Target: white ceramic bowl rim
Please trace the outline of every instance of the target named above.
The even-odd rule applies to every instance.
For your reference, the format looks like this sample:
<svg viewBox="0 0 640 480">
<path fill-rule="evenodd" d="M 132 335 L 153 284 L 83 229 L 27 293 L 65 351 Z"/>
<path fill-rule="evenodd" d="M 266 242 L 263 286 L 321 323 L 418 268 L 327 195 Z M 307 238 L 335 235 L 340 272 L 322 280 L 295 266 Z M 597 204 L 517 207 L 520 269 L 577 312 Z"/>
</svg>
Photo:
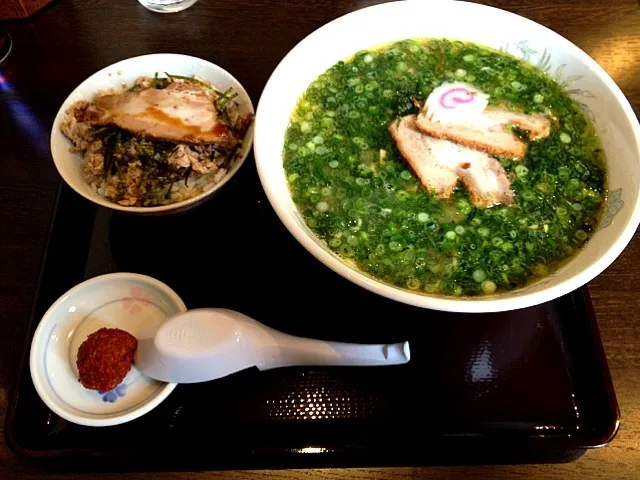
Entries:
<svg viewBox="0 0 640 480">
<path fill-rule="evenodd" d="M 446 311 L 475 313 L 513 310 L 547 302 L 580 288 L 602 272 L 618 257 L 632 238 L 640 222 L 640 203 L 637 198 L 631 199 L 634 203 L 629 219 L 618 237 L 597 260 L 570 278 L 536 292 L 527 292 L 525 287 L 515 296 L 504 298 L 497 296 L 455 298 L 414 293 L 382 282 L 348 265 L 321 243 L 308 228 L 295 208 L 291 208 L 289 203 L 290 197 L 285 199 L 276 184 L 273 162 L 274 151 L 270 151 L 268 159 L 263 151 L 264 146 L 273 141 L 273 132 L 268 132 L 269 113 L 274 109 L 276 100 L 272 92 L 281 83 L 287 84 L 287 74 L 304 51 L 313 50 L 313 45 L 331 32 L 354 31 L 352 21 L 359 16 L 366 18 L 368 14 L 387 12 L 391 19 L 395 7 L 413 3 L 416 8 L 425 5 L 422 0 L 404 0 L 376 5 L 352 12 L 334 20 L 315 31 L 302 40 L 287 54 L 274 71 L 268 81 L 258 104 L 254 145 L 256 163 L 261 182 L 269 200 L 280 219 L 297 240 L 320 261 L 345 278 L 377 294 L 411 305 Z M 640 160 L 640 124 L 630 104 L 619 88 L 602 67 L 578 47 L 560 35 L 537 23 L 515 14 L 493 7 L 461 1 L 452 2 L 441 0 L 447 8 L 464 9 L 464 14 L 472 18 L 477 13 L 487 12 L 502 16 L 501 20 L 512 20 L 536 29 L 553 39 L 560 47 L 569 51 L 601 81 L 619 104 L 633 131 L 631 143 L 635 144 L 636 158 Z M 281 176 L 285 175 L 280 154 Z M 374 47 L 386 42 L 380 42 L 369 47 Z"/>
<path fill-rule="evenodd" d="M 79 194 L 91 201 L 105 207 L 115 210 L 133 213 L 143 213 L 147 214 L 160 213 L 183 208 L 199 202 L 205 197 L 211 195 L 229 181 L 244 163 L 252 147 L 254 126 L 252 125 L 247 132 L 243 145 L 243 154 L 237 158 L 232 168 L 211 188 L 189 199 L 170 204 L 150 207 L 122 206 L 96 194 L 89 196 L 75 187 L 73 181 L 67 174 L 60 160 L 56 155 L 52 155 L 58 172 L 65 182 Z M 141 59 L 158 59 L 158 64 L 162 64 L 162 59 L 171 58 L 193 63 L 197 62 L 210 68 L 222 72 L 233 84 L 239 98 L 243 99 L 250 112 L 254 114 L 254 108 L 249 95 L 239 81 L 225 69 L 209 61 L 196 57 L 182 54 L 168 53 L 155 53 L 127 58 L 105 67 L 91 75 L 77 86 L 67 97 L 55 117 L 51 132 L 51 150 L 54 151 L 54 135 L 58 130 L 66 109 L 72 104 L 71 100 L 79 89 L 85 85 L 103 77 L 106 72 L 117 71 L 121 67 Z M 98 86 L 95 91 L 101 90 Z"/>
<path fill-rule="evenodd" d="M 86 417 L 82 415 L 82 411 L 69 404 L 70 409 L 61 408 L 59 404 L 50 398 L 49 389 L 56 390 L 44 384 L 51 381 L 35 372 L 41 371 L 37 364 L 41 361 L 38 348 L 43 336 L 47 333 L 44 329 L 51 326 L 45 320 L 65 302 L 67 298 L 84 289 L 98 283 L 111 280 L 133 280 L 153 286 L 161 292 L 183 311 L 186 311 L 186 306 L 176 292 L 165 284 L 149 276 L 132 273 L 112 273 L 91 278 L 77 285 L 66 292 L 53 303 L 42 317 L 33 337 L 30 352 L 30 370 L 33 383 L 38 394 L 47 407 L 60 417 L 77 424 L 96 427 L 118 425 L 135 419 L 149 412 L 163 401 L 176 387 L 177 383 L 167 383 L 156 394 L 126 410 L 121 411 L 117 414 L 108 414 L 88 413 Z M 60 400 L 60 403 L 66 404 L 65 400 Z"/>
</svg>

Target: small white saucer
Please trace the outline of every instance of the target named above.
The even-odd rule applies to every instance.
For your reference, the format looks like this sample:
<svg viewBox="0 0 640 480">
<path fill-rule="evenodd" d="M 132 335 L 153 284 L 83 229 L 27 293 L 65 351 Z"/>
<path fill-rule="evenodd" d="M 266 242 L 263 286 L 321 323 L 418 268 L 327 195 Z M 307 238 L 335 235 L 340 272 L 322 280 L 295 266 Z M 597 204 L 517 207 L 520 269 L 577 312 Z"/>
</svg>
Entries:
<svg viewBox="0 0 640 480">
<path fill-rule="evenodd" d="M 159 382 L 146 377 L 133 366 L 121 384 L 109 393 L 85 389 L 78 380 L 76 361 L 78 348 L 88 335 L 103 327 L 118 328 L 126 331 L 140 339 L 142 332 L 178 313 L 186 311 L 186 306 L 177 294 L 166 285 L 150 277 L 129 273 L 114 273 L 93 278 L 82 283 L 67 292 L 52 305 L 42 318 L 33 338 L 30 354 L 30 367 L 32 380 L 39 395 L 46 405 L 59 416 L 73 423 L 90 426 L 107 426 L 120 424 L 138 418 L 160 404 L 175 388 L 176 384 Z"/>
</svg>

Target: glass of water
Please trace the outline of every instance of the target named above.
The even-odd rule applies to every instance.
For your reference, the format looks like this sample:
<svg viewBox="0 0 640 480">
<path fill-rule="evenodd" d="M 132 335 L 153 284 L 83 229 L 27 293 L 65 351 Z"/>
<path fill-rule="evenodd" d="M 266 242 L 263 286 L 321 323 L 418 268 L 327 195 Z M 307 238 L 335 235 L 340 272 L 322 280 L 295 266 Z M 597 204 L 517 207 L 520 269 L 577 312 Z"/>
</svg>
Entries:
<svg viewBox="0 0 640 480">
<path fill-rule="evenodd" d="M 0 25 L 0 65 L 2 65 L 7 59 L 11 51 L 12 47 L 12 40 L 8 33 L 2 29 L 2 25 Z"/>
<path fill-rule="evenodd" d="M 194 4 L 199 0 L 138 0 L 144 7 L 155 12 L 164 13 L 172 13 L 181 11 L 186 9 Z"/>
</svg>

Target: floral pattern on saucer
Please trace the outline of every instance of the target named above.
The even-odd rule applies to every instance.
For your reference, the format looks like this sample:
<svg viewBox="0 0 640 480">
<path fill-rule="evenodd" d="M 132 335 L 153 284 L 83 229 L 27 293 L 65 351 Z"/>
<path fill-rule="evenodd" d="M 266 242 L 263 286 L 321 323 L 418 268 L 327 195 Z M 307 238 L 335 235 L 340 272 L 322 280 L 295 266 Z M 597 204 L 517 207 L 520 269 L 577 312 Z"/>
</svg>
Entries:
<svg viewBox="0 0 640 480">
<path fill-rule="evenodd" d="M 140 312 L 146 306 L 146 302 L 152 301 L 153 296 L 143 289 L 137 286 L 135 286 L 130 289 L 130 297 L 122 300 L 122 307 L 127 311 L 132 314 Z"/>
<path fill-rule="evenodd" d="M 102 396 L 102 401 L 108 403 L 114 403 L 120 398 L 125 397 L 127 389 L 127 384 L 119 384 L 116 388 L 112 390 L 107 392 L 101 391 L 97 392 Z"/>
</svg>

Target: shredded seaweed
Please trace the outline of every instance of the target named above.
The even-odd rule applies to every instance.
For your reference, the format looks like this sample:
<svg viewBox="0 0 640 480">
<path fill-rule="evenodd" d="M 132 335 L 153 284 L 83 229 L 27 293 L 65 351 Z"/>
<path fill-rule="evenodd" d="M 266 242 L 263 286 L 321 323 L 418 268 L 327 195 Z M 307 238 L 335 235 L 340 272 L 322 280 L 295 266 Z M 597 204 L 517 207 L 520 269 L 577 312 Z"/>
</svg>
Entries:
<svg viewBox="0 0 640 480">
<path fill-rule="evenodd" d="M 103 137 L 104 153 L 104 173 L 106 180 L 112 175 L 116 173 L 117 168 L 114 164 L 114 152 L 116 147 L 117 139 L 117 133 L 114 129 L 113 129 L 103 131 L 108 133 Z"/>
<path fill-rule="evenodd" d="M 192 171 L 192 167 L 190 165 L 189 167 L 185 169 L 184 176 L 184 182 L 186 188 L 188 185 L 188 179 Z"/>
</svg>

